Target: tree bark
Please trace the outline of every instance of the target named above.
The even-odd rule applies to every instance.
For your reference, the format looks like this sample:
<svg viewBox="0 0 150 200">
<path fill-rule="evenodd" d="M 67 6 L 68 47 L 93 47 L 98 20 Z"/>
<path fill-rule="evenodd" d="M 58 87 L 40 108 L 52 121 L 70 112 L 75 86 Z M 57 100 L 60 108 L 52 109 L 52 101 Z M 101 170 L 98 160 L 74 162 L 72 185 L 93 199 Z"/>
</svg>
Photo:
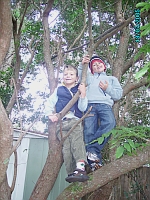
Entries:
<svg viewBox="0 0 150 200">
<path fill-rule="evenodd" d="M 11 200 L 11 189 L 8 184 L 7 180 L 7 176 L 5 173 L 5 176 L 2 185 L 1 183 L 0 192 L 0 200 Z"/>
<path fill-rule="evenodd" d="M 9 160 L 9 157 L 12 145 L 13 137 L 13 131 L 12 124 L 9 119 L 4 108 L 0 98 L 0 162 L 0 200 L 6 200 L 10 199 L 10 188 L 8 185 L 6 175 L 7 168 Z M 12 29 L 11 12 L 10 1 L 8 0 L 0 0 L 0 48 L 0 70 L 2 65 L 2 64 L 6 56 L 7 51 L 8 51 L 11 39 L 12 33 Z"/>
<path fill-rule="evenodd" d="M 99 188 L 105 185 L 109 182 L 112 181 L 117 178 L 124 174 L 125 174 L 132 170 L 140 167 L 145 164 L 150 162 L 150 149 L 149 145 L 150 145 L 149 143 L 148 146 L 144 148 L 140 151 L 137 151 L 137 154 L 132 156 L 125 156 L 120 159 L 114 161 L 106 165 L 101 168 L 90 174 L 90 180 L 84 183 L 76 183 L 72 184 L 63 191 L 57 198 L 57 200 L 60 200 L 65 199 L 70 200 L 75 199 L 73 200 L 78 200 L 86 194 L 90 192 L 94 191 Z"/>
<path fill-rule="evenodd" d="M 6 173 L 9 160 L 10 152 L 12 147 L 13 137 L 13 129 L 12 124 L 8 118 L 8 117 L 2 104 L 1 99 L 0 101 L 0 162 L 1 160 L 0 167 L 0 191 L 9 190 L 9 188 L 3 188 L 6 186 L 8 187 L 6 176 Z M 4 195 L 1 191 L 0 194 L 0 199 L 2 199 L 4 200 L 2 195 Z"/>
<path fill-rule="evenodd" d="M 46 200 L 54 184 L 57 177 L 63 161 L 62 156 L 62 144 L 57 140 L 56 135 L 56 123 L 50 123 L 49 128 L 49 150 L 45 165 L 39 178 L 37 182 L 31 195 L 30 200 L 35 200 L 39 199 L 42 200 Z"/>
<path fill-rule="evenodd" d="M 0 0 L 0 69 L 3 62 L 10 45 L 11 38 L 12 34 L 12 29 L 11 12 L 10 1 L 8 0 Z"/>
</svg>

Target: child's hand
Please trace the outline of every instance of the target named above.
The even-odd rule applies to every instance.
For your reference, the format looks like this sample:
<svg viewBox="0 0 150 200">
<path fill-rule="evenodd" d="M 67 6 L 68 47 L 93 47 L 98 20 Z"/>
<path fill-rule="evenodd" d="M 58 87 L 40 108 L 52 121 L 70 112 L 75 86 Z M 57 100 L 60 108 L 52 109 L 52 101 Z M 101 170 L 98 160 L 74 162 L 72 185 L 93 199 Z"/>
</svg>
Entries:
<svg viewBox="0 0 150 200">
<path fill-rule="evenodd" d="M 80 95 L 81 98 L 85 98 L 86 94 L 86 88 L 84 83 L 81 83 L 78 88 L 78 90 L 79 90 L 81 94 Z"/>
<path fill-rule="evenodd" d="M 82 61 L 82 65 L 87 64 L 91 61 L 90 60 L 89 55 L 87 55 L 83 57 Z"/>
<path fill-rule="evenodd" d="M 99 86 L 101 89 L 105 91 L 106 90 L 108 86 L 108 82 L 106 80 L 104 84 L 102 81 L 100 81 Z"/>
<path fill-rule="evenodd" d="M 50 115 L 48 116 L 51 121 L 54 122 L 58 121 L 58 116 L 57 118 L 56 114 L 52 114 L 54 115 Z"/>
</svg>

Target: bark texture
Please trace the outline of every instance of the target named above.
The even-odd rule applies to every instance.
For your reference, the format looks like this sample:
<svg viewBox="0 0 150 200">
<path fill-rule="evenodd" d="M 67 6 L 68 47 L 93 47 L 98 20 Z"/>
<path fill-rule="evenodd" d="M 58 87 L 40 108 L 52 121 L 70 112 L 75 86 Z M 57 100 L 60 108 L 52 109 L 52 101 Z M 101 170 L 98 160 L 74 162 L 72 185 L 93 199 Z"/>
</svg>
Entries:
<svg viewBox="0 0 150 200">
<path fill-rule="evenodd" d="M 0 162 L 0 200 L 9 200 L 10 198 L 11 192 L 7 182 L 6 173 L 10 155 L 10 151 L 12 146 L 13 137 L 12 136 L 13 131 L 12 124 L 9 119 L 4 108 L 2 103 L 0 99 Z M 3 63 L 9 48 L 10 43 L 12 34 L 12 27 L 11 14 L 10 1 L 8 0 L 0 0 L 0 48 L 0 70 L 1 68 Z"/>
<path fill-rule="evenodd" d="M 6 174 L 8 164 L 11 150 L 12 146 L 13 136 L 13 129 L 12 124 L 8 118 L 8 117 L 3 106 L 1 100 L 0 102 L 0 162 L 1 160 L 0 165 L 0 199 L 7 200 L 9 199 L 5 198 L 4 197 L 4 191 L 9 191 L 9 188 L 7 183 Z M 5 193 L 9 195 L 11 194 Z M 5 188 L 6 187 L 8 188 Z"/>
<path fill-rule="evenodd" d="M 1 66 L 4 61 L 4 59 L 9 48 L 10 43 L 12 34 L 12 27 L 11 14 L 10 1 L 8 0 L 0 0 L 0 69 L 1 67 Z"/>
<path fill-rule="evenodd" d="M 143 150 L 138 152 L 136 156 L 125 156 L 122 158 L 112 162 L 106 165 L 98 170 L 94 172 L 90 175 L 90 180 L 84 183 L 76 183 L 72 184 L 61 193 L 57 199 L 58 200 L 66 199 L 69 200 L 75 199 L 73 200 L 78 200 L 86 194 L 96 190 L 97 189 L 105 185 L 109 182 L 121 176 L 122 175 L 127 173 L 132 170 L 140 167 L 146 163 L 149 163 L 150 161 L 150 148 L 148 145 L 145 149 L 144 147 Z"/>
</svg>

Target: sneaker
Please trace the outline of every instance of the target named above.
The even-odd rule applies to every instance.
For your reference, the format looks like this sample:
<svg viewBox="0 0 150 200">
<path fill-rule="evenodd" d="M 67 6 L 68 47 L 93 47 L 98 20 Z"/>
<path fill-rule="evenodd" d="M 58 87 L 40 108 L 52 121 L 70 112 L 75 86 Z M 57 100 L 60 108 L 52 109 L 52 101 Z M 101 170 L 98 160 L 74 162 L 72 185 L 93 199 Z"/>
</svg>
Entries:
<svg viewBox="0 0 150 200">
<path fill-rule="evenodd" d="M 103 165 L 100 163 L 93 162 L 93 164 L 92 162 L 90 166 L 92 171 L 96 171 L 96 170 L 101 168 Z"/>
<path fill-rule="evenodd" d="M 86 171 L 83 171 L 79 169 L 76 169 L 73 173 L 68 175 L 68 176 L 65 180 L 70 183 L 73 182 L 83 182 L 88 180 L 89 178 L 87 175 Z"/>
<path fill-rule="evenodd" d="M 85 153 L 87 154 L 87 159 L 91 161 L 98 162 L 96 163 L 100 162 L 100 160 L 96 154 L 89 152 Z"/>
<path fill-rule="evenodd" d="M 87 159 L 92 171 L 94 171 L 102 167 L 102 163 L 101 165 L 100 160 L 96 154 L 89 152 L 87 152 Z"/>
</svg>

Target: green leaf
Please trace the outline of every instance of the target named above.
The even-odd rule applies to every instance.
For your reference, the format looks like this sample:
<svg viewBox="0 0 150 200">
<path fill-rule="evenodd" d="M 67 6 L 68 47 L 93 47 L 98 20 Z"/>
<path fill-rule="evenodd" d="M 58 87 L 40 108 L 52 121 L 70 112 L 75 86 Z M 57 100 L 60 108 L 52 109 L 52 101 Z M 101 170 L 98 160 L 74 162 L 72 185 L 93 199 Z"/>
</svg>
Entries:
<svg viewBox="0 0 150 200">
<path fill-rule="evenodd" d="M 145 25 L 140 28 L 142 30 L 149 29 L 150 27 L 150 23 L 149 23 Z"/>
<path fill-rule="evenodd" d="M 131 153 L 131 147 L 128 143 L 124 143 L 124 147 L 127 151 Z"/>
<path fill-rule="evenodd" d="M 143 2 L 136 4 L 136 6 L 137 8 L 142 7 L 146 6 L 145 5 L 145 2 Z"/>
<path fill-rule="evenodd" d="M 111 149 L 112 149 L 116 147 L 116 145 L 113 145 L 108 148 Z"/>
<path fill-rule="evenodd" d="M 122 157 L 122 156 L 124 152 L 124 147 L 123 146 L 119 146 L 116 151 L 116 155 L 115 153 L 116 158 L 118 158 Z"/>
<path fill-rule="evenodd" d="M 94 143 L 98 141 L 98 139 L 94 140 L 93 141 L 89 143 L 90 144 Z M 87 145 L 88 145 L 89 144 L 87 144 Z"/>
<path fill-rule="evenodd" d="M 141 36 L 149 35 L 150 31 L 150 23 L 149 23 L 145 25 L 140 28 L 142 31 Z"/>
<path fill-rule="evenodd" d="M 102 144 L 104 140 L 105 137 L 103 136 L 97 139 L 98 143 L 98 144 Z"/>
<path fill-rule="evenodd" d="M 115 145 L 118 141 L 116 140 L 112 140 L 110 141 L 111 145 Z"/>
<path fill-rule="evenodd" d="M 113 135 L 117 135 L 116 134 L 118 130 L 114 129 L 112 131 L 111 129 L 111 134 Z"/>
<path fill-rule="evenodd" d="M 146 2 L 141 2 L 136 5 L 137 8 L 140 8 L 141 6 L 141 12 L 142 12 L 146 10 L 147 12 L 150 8 L 150 1 Z"/>
<path fill-rule="evenodd" d="M 102 135 L 105 136 L 106 138 L 109 137 L 111 135 L 112 131 L 110 131 Z"/>
<path fill-rule="evenodd" d="M 150 66 L 150 62 L 149 62 L 145 65 L 144 65 L 143 69 L 142 69 L 138 72 L 136 73 L 135 78 L 136 79 L 138 79 L 142 77 L 148 70 Z"/>
<path fill-rule="evenodd" d="M 134 149 L 136 148 L 135 145 L 135 143 L 130 139 L 127 140 L 130 146 Z"/>
</svg>

